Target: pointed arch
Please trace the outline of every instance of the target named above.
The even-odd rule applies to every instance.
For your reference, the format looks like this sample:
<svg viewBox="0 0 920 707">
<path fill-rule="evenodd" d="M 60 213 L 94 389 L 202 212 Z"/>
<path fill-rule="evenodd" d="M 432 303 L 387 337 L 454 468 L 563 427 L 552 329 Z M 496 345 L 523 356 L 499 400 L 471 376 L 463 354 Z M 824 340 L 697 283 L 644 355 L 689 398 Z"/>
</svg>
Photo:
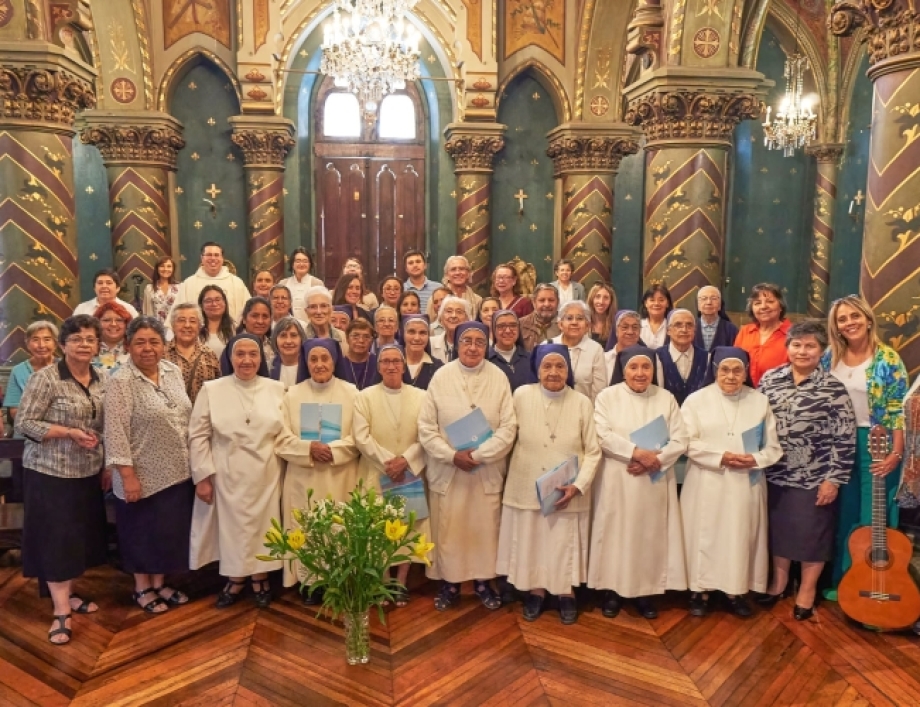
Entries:
<svg viewBox="0 0 920 707">
<path fill-rule="evenodd" d="M 572 109 L 563 86 L 555 75 L 550 71 L 546 65 L 535 59 L 529 59 L 514 68 L 501 82 L 496 92 L 496 116 L 505 89 L 518 76 L 528 71 L 540 84 L 550 94 L 555 111 L 557 120 L 560 124 L 572 121 Z"/>
<path fill-rule="evenodd" d="M 175 59 L 163 75 L 159 87 L 157 97 L 157 110 L 167 112 L 176 85 L 187 73 L 192 68 L 203 61 L 208 61 L 215 65 L 220 71 L 226 75 L 234 89 L 238 102 L 242 105 L 242 95 L 240 82 L 230 67 L 214 53 L 199 47 L 185 52 Z"/>
</svg>

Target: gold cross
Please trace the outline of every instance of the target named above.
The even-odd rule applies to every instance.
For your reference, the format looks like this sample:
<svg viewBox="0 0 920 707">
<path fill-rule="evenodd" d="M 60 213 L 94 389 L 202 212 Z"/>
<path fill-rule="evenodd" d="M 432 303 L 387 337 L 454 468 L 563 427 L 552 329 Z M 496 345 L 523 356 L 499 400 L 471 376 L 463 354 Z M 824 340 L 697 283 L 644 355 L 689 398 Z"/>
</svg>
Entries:
<svg viewBox="0 0 920 707">
<path fill-rule="evenodd" d="M 210 195 L 211 199 L 216 199 L 217 195 L 221 193 L 221 191 L 213 182 L 209 189 L 205 190 L 206 193 Z"/>
<path fill-rule="evenodd" d="M 214 126 L 216 123 L 215 119 L 212 117 L 208 117 L 210 118 L 206 121 L 209 126 Z"/>
<path fill-rule="evenodd" d="M 861 206 L 862 201 L 865 199 L 865 195 L 863 193 L 861 189 L 859 189 L 853 200 L 857 203 L 856 204 Z"/>
<path fill-rule="evenodd" d="M 524 199 L 530 198 L 524 192 L 522 188 L 518 190 L 518 193 L 514 194 L 514 198 L 519 199 L 519 212 L 523 213 L 524 205 Z"/>
</svg>

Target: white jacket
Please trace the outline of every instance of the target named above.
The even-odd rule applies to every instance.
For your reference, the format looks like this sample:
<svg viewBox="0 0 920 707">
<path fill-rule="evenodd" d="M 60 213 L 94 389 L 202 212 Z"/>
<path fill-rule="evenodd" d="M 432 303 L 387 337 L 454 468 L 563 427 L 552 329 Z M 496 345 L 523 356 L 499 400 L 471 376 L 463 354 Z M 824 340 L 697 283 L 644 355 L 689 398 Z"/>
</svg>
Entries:
<svg viewBox="0 0 920 707">
<path fill-rule="evenodd" d="M 235 323 L 239 322 L 246 301 L 250 298 L 250 294 L 244 282 L 238 277 L 230 273 L 225 265 L 215 277 L 206 274 L 203 268 L 199 268 L 197 272 L 186 279 L 180 285 L 173 306 L 167 319 L 167 325 L 171 318 L 172 309 L 180 303 L 197 303 L 200 292 L 208 285 L 215 285 L 221 288 L 225 294 L 228 302 L 228 313 Z"/>
</svg>

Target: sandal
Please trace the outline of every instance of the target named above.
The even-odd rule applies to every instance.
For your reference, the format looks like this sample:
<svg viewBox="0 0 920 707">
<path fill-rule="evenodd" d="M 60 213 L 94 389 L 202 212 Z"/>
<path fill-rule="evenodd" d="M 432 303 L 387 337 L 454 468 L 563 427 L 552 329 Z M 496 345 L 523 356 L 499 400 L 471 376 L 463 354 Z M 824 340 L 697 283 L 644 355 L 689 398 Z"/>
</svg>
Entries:
<svg viewBox="0 0 920 707">
<path fill-rule="evenodd" d="M 410 596 L 408 590 L 402 587 L 394 591 L 394 603 L 397 608 L 404 608 L 410 603 Z"/>
<path fill-rule="evenodd" d="M 227 583 L 217 596 L 216 605 L 217 608 L 226 608 L 233 605 L 239 598 L 242 593 L 243 588 L 235 592 L 231 591 L 233 587 L 240 587 L 245 588 L 245 581 L 236 581 L 232 579 L 228 579 Z"/>
<path fill-rule="evenodd" d="M 72 635 L 72 630 L 65 627 L 65 622 L 72 617 L 70 613 L 65 615 L 54 615 L 52 625 L 58 624 L 58 628 L 52 628 L 48 633 L 48 641 L 54 645 L 64 645 L 70 642 Z M 58 636 L 65 636 L 67 640 L 59 641 L 52 640 Z"/>
<path fill-rule="evenodd" d="M 434 605 L 437 611 L 441 612 L 446 610 L 450 607 L 459 604 L 460 596 L 459 585 L 444 581 L 439 591 L 434 600 Z"/>
<path fill-rule="evenodd" d="M 254 597 L 256 605 L 260 608 L 268 608 L 270 605 L 272 597 L 270 584 L 268 578 L 260 580 L 251 580 Z M 258 584 L 259 590 L 255 589 Z"/>
<path fill-rule="evenodd" d="M 502 607 L 501 599 L 487 582 L 474 582 L 474 592 L 480 599 L 484 607 L 489 610 L 496 610 Z"/>
<path fill-rule="evenodd" d="M 71 603 L 71 612 L 79 614 L 88 614 L 98 612 L 98 606 L 95 608 L 90 608 L 96 603 L 91 600 L 84 600 L 75 593 L 71 593 L 68 599 L 79 601 L 79 605 L 75 608 Z"/>
<path fill-rule="evenodd" d="M 141 599 L 148 594 L 155 593 L 152 588 L 148 588 L 139 592 L 132 593 L 132 599 L 137 605 L 147 613 L 154 614 L 160 614 L 165 612 L 168 608 L 168 604 L 160 597 L 156 594 L 155 598 L 146 603 L 142 603 Z"/>
<path fill-rule="evenodd" d="M 156 592 L 169 606 L 181 606 L 189 603 L 189 597 L 184 593 L 178 590 L 172 588 L 164 584 L 164 586 L 158 587 L 153 587 L 152 591 Z M 164 591 L 172 592 L 167 596 L 163 595 Z"/>
</svg>

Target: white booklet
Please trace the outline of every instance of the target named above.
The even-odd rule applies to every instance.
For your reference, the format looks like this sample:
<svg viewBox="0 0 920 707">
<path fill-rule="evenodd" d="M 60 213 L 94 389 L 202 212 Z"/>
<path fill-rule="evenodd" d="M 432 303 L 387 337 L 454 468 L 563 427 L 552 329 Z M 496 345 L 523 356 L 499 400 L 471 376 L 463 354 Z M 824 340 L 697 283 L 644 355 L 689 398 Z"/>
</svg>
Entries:
<svg viewBox="0 0 920 707">
<path fill-rule="evenodd" d="M 538 500 L 541 505 L 541 511 L 544 518 L 557 510 L 555 504 L 562 498 L 563 493 L 559 488 L 573 483 L 578 474 L 578 457 L 574 455 L 536 480 L 536 488 Z"/>
</svg>

